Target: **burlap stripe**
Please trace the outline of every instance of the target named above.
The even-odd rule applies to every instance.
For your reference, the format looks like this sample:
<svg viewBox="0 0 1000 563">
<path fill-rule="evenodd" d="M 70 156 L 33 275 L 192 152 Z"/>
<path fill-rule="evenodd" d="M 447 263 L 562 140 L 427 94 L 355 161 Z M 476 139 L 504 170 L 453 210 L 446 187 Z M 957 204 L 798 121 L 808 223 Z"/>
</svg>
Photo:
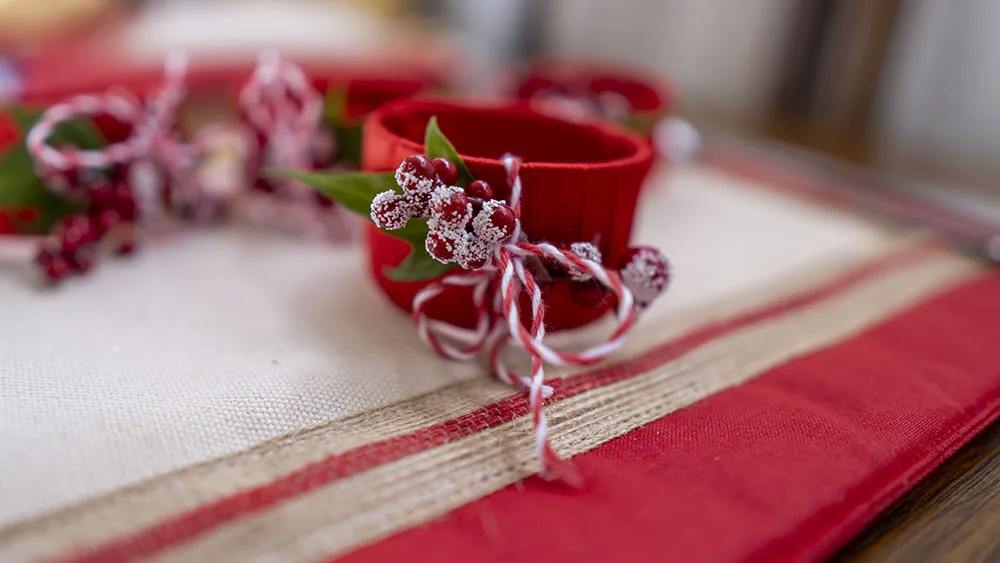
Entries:
<svg viewBox="0 0 1000 563">
<path fill-rule="evenodd" d="M 0 559 L 11 559 L 52 556 L 69 548 L 85 548 L 143 529 L 172 515 L 191 510 L 237 491 L 259 486 L 310 464 L 381 441 L 389 440 L 445 422 L 510 396 L 510 389 L 486 379 L 443 389 L 429 395 L 331 423 L 268 443 L 239 454 L 176 472 L 100 498 L 0 531 Z M 700 325 L 716 323 L 748 308 L 754 308 L 789 294 L 793 288 L 806 293 L 847 270 L 857 268 L 859 258 L 816 268 L 808 275 L 707 310 L 693 311 L 679 318 L 671 318 L 661 326 L 646 326 L 643 331 L 669 341 Z M 914 252 L 911 243 L 897 241 L 882 249 L 890 258 L 883 256 L 850 275 L 875 275 L 876 270 L 899 266 L 898 261 L 911 261 L 927 255 L 926 249 Z M 655 352 L 626 363 L 634 371 L 651 369 L 669 359 L 672 346 L 659 346 L 659 358 Z M 601 371 L 612 373 L 623 368 L 619 366 Z M 601 381 L 599 377 L 590 379 L 590 386 Z M 355 468 L 361 471 L 379 464 Z M 399 458 L 410 452 L 396 451 Z M 906 246 L 909 251 L 900 251 L 899 246 Z M 764 316 L 781 312 L 775 309 Z M 757 321 L 749 318 L 744 324 Z"/>
<path fill-rule="evenodd" d="M 334 555 L 436 517 L 535 473 L 537 468 L 530 417 L 524 417 L 330 484 L 264 512 L 246 516 L 161 556 L 164 561 L 177 561 L 263 558 L 284 561 L 304 561 Z M 981 272 L 979 268 L 957 257 L 941 256 L 874 279 L 824 301 L 763 322 L 709 342 L 651 372 L 597 388 L 549 406 L 553 443 L 562 455 L 576 455 L 713 394 L 745 382 L 784 362 L 843 340 L 880 321 Z"/>
</svg>

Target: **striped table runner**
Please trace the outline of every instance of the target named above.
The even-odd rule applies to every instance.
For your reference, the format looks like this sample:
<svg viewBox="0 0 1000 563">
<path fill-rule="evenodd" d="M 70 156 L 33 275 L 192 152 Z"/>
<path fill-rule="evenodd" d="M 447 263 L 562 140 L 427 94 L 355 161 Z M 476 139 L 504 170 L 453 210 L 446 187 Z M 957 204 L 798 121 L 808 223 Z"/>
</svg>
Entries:
<svg viewBox="0 0 1000 563">
<path fill-rule="evenodd" d="M 801 200 L 760 180 L 736 177 L 712 168 L 689 166 L 655 177 L 644 196 L 638 240 L 659 245 L 676 261 L 676 287 L 641 322 L 621 356 L 589 372 L 552 371 L 553 398 L 547 410 L 554 447 L 577 464 L 587 479 L 583 491 L 560 490 L 538 480 L 527 397 L 488 378 L 484 366 L 444 363 L 422 348 L 406 317 L 394 311 L 359 277 L 357 250 L 316 248 L 242 233 L 213 233 L 162 242 L 164 248 L 52 294 L 38 294 L 14 274 L 0 281 L 0 303 L 7 319 L 0 332 L 0 498 L 0 560 L 129 561 L 152 558 L 169 561 L 398 561 L 421 557 L 437 561 L 653 561 L 816 560 L 828 555 L 995 416 L 1000 400 L 1000 276 L 923 239 Z M 595 337 L 607 325 L 552 337 L 563 344 Z"/>
</svg>

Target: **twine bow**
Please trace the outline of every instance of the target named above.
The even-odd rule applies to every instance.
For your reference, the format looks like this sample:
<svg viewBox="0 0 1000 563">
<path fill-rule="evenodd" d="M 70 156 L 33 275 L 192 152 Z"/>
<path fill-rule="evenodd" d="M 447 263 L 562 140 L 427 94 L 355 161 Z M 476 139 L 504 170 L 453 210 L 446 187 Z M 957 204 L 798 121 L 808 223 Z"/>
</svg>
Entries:
<svg viewBox="0 0 1000 563">
<path fill-rule="evenodd" d="M 250 125 L 268 140 L 264 149 L 264 164 L 294 170 L 311 170 L 319 153 L 332 153 L 334 140 L 320 128 L 324 108 L 322 95 L 311 85 L 301 68 L 272 52 L 261 55 L 253 75 L 240 94 L 240 104 Z M 276 184 L 278 194 L 284 201 L 280 202 L 271 197 L 253 197 L 244 210 L 251 219 L 266 223 L 285 223 L 316 237 L 339 236 L 343 230 L 341 214 L 318 206 L 314 189 L 294 179 L 285 179 Z"/>
<path fill-rule="evenodd" d="M 498 246 L 484 269 L 448 275 L 428 285 L 415 296 L 413 303 L 413 318 L 422 340 L 441 356 L 466 362 L 486 347 L 493 373 L 502 381 L 528 390 L 542 478 L 579 484 L 580 476 L 572 465 L 558 456 L 549 439 L 548 422 L 544 412 L 544 399 L 552 395 L 553 389 L 544 384 L 544 367 L 546 363 L 558 366 L 588 366 L 604 360 L 621 346 L 635 321 L 636 311 L 632 294 L 623 284 L 618 274 L 596 262 L 547 243 L 534 244 L 525 241 L 521 229 L 521 181 L 519 175 L 520 160 L 508 154 L 502 158 L 510 191 L 510 204 L 516 218 L 514 231 L 508 241 Z M 578 353 L 554 350 L 545 344 L 545 308 L 540 287 L 523 262 L 530 257 L 544 258 L 557 262 L 571 271 L 586 272 L 617 297 L 617 326 L 607 340 Z M 453 287 L 471 287 L 476 315 L 476 327 L 468 329 L 427 317 L 426 306 L 437 296 Z M 502 354 L 503 348 L 511 340 L 529 355 L 531 362 L 531 376 L 519 376 L 508 369 Z M 519 297 L 523 291 L 530 299 L 531 316 L 530 327 L 523 324 Z"/>
<path fill-rule="evenodd" d="M 89 94 L 77 96 L 48 108 L 27 136 L 27 147 L 35 159 L 39 173 L 54 191 L 66 191 L 71 187 L 57 180 L 68 172 L 81 169 L 103 169 L 122 164 L 143 163 L 152 165 L 162 175 L 182 184 L 188 183 L 199 152 L 198 147 L 183 140 L 176 129 L 176 112 L 184 96 L 187 61 L 185 55 L 174 53 L 166 59 L 164 86 L 144 103 L 127 93 L 109 92 L 99 95 Z M 82 150 L 70 147 L 53 147 L 46 142 L 58 125 L 79 116 L 107 114 L 132 127 L 128 139 L 94 150 Z M 162 182 L 140 182 L 133 187 L 141 217 L 147 219 L 156 215 L 160 209 Z"/>
</svg>

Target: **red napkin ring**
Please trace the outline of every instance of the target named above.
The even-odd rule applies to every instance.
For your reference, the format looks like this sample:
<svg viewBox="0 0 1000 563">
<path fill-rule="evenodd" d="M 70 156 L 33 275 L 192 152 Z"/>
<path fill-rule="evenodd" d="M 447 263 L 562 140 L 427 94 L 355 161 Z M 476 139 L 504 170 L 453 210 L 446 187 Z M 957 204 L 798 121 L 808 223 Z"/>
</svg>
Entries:
<svg viewBox="0 0 1000 563">
<path fill-rule="evenodd" d="M 535 62 L 526 68 L 512 74 L 510 89 L 517 98 L 527 101 L 542 111 L 552 111 L 569 118 L 594 115 L 615 121 L 649 136 L 657 122 L 672 112 L 672 95 L 666 84 L 651 74 L 625 67 L 564 60 L 544 60 Z"/>
<path fill-rule="evenodd" d="M 652 149 L 643 139 L 609 123 L 573 123 L 520 105 L 482 106 L 414 100 L 405 100 L 385 105 L 371 114 L 365 122 L 362 169 L 371 172 L 393 170 L 409 155 L 423 153 L 423 134 L 430 116 L 436 116 L 442 131 L 452 142 L 474 176 L 495 187 L 498 198 L 508 199 L 507 173 L 499 157 L 509 152 L 525 160 L 519 171 L 525 187 L 522 202 L 521 224 L 534 240 L 544 240 L 564 247 L 576 242 L 592 242 L 600 250 L 606 264 L 617 264 L 626 256 L 640 188 L 653 163 Z M 426 282 L 399 282 L 386 277 L 385 270 L 399 265 L 411 250 L 408 244 L 372 226 L 367 229 L 370 268 L 374 279 L 394 304 L 411 312 L 413 299 Z M 607 312 L 607 304 L 589 309 L 578 304 L 567 284 L 556 284 L 547 300 L 548 309 L 547 324 L 550 330 L 573 328 L 592 322 Z M 427 306 L 427 316 L 467 328 L 477 325 L 470 289 L 449 292 Z"/>
<path fill-rule="evenodd" d="M 456 186 L 460 173 L 454 162 L 443 158 L 431 160 L 421 154 L 406 155 L 394 174 L 401 191 L 381 191 L 371 202 L 371 219 L 376 226 L 390 232 L 405 228 L 412 218 L 427 218 L 426 252 L 439 263 L 457 263 L 461 268 L 420 287 L 412 299 L 413 318 L 422 339 L 440 355 L 457 360 L 471 360 L 481 349 L 487 351 L 493 373 L 503 381 L 529 390 L 541 476 L 574 484 L 580 480 L 573 467 L 558 457 L 549 442 L 543 399 L 553 391 L 544 384 L 544 365 L 588 366 L 606 359 L 622 345 L 640 310 L 665 289 L 669 278 L 667 258 L 651 247 L 626 250 L 620 272 L 602 265 L 602 250 L 587 239 L 556 244 L 529 233 L 528 223 L 544 228 L 548 222 L 563 219 L 564 201 L 544 197 L 550 188 L 567 199 L 586 199 L 598 191 L 599 183 L 607 171 L 618 175 L 618 184 L 605 184 L 601 196 L 636 193 L 651 159 L 647 145 L 611 129 L 588 132 L 564 129 L 585 127 L 541 116 L 524 108 L 516 110 L 412 102 L 380 113 L 385 132 L 403 134 L 432 110 L 445 137 L 450 137 L 474 179 L 464 178 L 465 187 Z M 541 283 L 559 279 L 564 288 L 595 289 L 603 302 L 614 303 L 617 325 L 608 339 L 579 353 L 552 349 L 543 341 L 549 324 L 549 300 Z M 541 160 L 566 160 L 570 162 L 524 164 L 520 158 L 506 153 L 498 159 L 504 180 L 491 183 L 478 175 L 492 163 L 478 154 L 492 152 L 499 143 L 510 144 Z M 471 329 L 432 315 L 434 303 L 445 303 L 456 309 L 462 296 L 475 318 Z M 501 353 L 509 341 L 525 351 L 531 359 L 531 377 L 511 374 Z M 584 215 L 576 217 L 576 226 L 607 224 L 604 209 L 588 213 L 585 200 Z M 628 231 L 616 238 L 618 224 L 612 222 L 606 240 L 622 239 L 627 244 Z M 572 190 L 562 194 L 558 182 L 571 182 Z M 635 187 L 621 183 L 634 170 Z M 628 195 L 627 210 L 634 211 L 635 198 Z M 533 201 L 535 217 L 529 217 L 528 201 Z M 546 139 L 545 146 L 525 139 Z M 373 264 L 379 263 L 373 246 Z M 563 236 L 574 236 L 563 227 Z M 607 306 L 592 308 L 603 313 Z"/>
</svg>

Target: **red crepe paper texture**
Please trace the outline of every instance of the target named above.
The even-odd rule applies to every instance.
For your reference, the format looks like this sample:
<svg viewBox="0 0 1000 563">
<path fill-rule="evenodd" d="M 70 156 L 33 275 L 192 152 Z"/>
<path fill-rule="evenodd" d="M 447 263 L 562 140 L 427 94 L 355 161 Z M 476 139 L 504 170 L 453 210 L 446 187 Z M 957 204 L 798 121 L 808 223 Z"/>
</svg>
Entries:
<svg viewBox="0 0 1000 563">
<path fill-rule="evenodd" d="M 445 102 L 405 100 L 386 105 L 369 115 L 364 125 L 362 170 L 373 172 L 394 170 L 407 155 L 424 152 L 423 139 L 428 120 L 435 115 L 442 132 L 452 142 L 474 176 L 490 183 L 499 198 L 509 198 L 505 169 L 498 159 L 507 152 L 525 159 L 520 171 L 523 187 L 522 227 L 531 240 L 567 245 L 579 241 L 594 242 L 602 252 L 605 265 L 616 265 L 627 250 L 640 188 L 654 161 L 650 147 L 637 136 L 608 123 L 572 123 L 539 113 L 520 105 L 498 106 L 471 106 Z M 410 251 L 408 244 L 371 226 L 367 232 L 371 274 L 390 300 L 399 307 L 410 312 L 413 297 L 427 282 L 397 282 L 386 277 L 385 270 L 398 266 Z M 557 284 L 547 302 L 547 324 L 553 331 L 581 326 L 602 316 L 608 308 L 585 309 L 574 303 L 565 284 Z M 429 305 L 428 316 L 462 326 L 474 326 L 471 290 L 453 288 Z"/>
<path fill-rule="evenodd" d="M 744 385 L 725 391 L 609 442 L 572 460 L 587 477 L 589 489 L 571 494 L 555 491 L 534 477 L 458 509 L 443 518 L 336 559 L 345 563 L 371 563 L 406 559 L 407 554 L 433 552 L 437 562 L 580 561 L 644 561 L 755 562 L 822 561 L 855 536 L 882 511 L 1000 414 L 1000 352 L 994 342 L 1000 311 L 1000 276 L 994 275 L 939 296 L 842 343 L 785 364 Z"/>
</svg>

